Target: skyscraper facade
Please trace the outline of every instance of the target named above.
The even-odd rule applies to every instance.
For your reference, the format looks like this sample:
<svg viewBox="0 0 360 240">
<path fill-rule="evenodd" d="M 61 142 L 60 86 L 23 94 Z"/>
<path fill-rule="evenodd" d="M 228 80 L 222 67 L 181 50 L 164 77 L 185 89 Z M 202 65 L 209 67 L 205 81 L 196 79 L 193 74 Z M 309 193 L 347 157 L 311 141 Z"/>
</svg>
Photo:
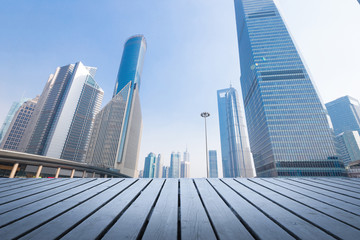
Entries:
<svg viewBox="0 0 360 240">
<path fill-rule="evenodd" d="M 241 85 L 249 135 L 251 149 L 254 159 L 257 176 L 262 177 L 289 176 L 341 176 L 345 173 L 342 162 L 338 159 L 328 115 L 292 40 L 273 0 L 235 0 L 235 8 L 241 71 Z"/>
<path fill-rule="evenodd" d="M 171 155 L 170 163 L 169 176 L 167 177 L 172 178 L 180 178 L 181 164 L 181 155 L 179 151 L 178 153 L 172 152 Z"/>
<path fill-rule="evenodd" d="M 181 166 L 180 177 L 183 178 L 189 178 L 190 176 L 190 155 L 188 151 L 187 152 L 187 148 L 183 155 L 183 160 L 181 162 Z"/>
<path fill-rule="evenodd" d="M 218 174 L 217 159 L 217 151 L 215 150 L 209 150 L 209 166 L 210 176 L 208 177 L 213 178 L 218 178 Z"/>
<path fill-rule="evenodd" d="M 103 96 L 103 91 L 94 80 L 96 68 L 85 66 L 80 62 L 77 63 L 58 68 L 45 87 L 50 88 L 43 91 L 45 95 L 40 97 L 43 102 L 39 107 L 39 114 L 33 126 L 33 130 L 25 151 L 34 154 L 43 155 L 51 157 L 84 162 L 86 152 L 95 115 L 100 109 Z"/>
<path fill-rule="evenodd" d="M 349 96 L 344 96 L 326 104 L 325 105 L 330 116 L 334 131 L 336 135 L 346 131 L 358 131 L 360 134 L 360 104 L 358 100 Z"/>
<path fill-rule="evenodd" d="M 155 177 L 156 159 L 156 155 L 153 153 L 149 153 L 147 157 L 145 159 L 144 165 L 143 178 L 153 178 Z"/>
<path fill-rule="evenodd" d="M 162 171 L 162 178 L 169 178 L 169 174 L 170 168 L 169 166 L 163 166 Z"/>
<path fill-rule="evenodd" d="M 360 139 L 359 132 L 357 131 L 346 131 L 336 136 L 336 140 L 337 144 L 340 154 L 345 166 L 347 166 L 351 163 L 355 161 L 360 160 Z"/>
<path fill-rule="evenodd" d="M 14 115 L 10 124 L 7 131 L 4 136 L 3 140 L 0 144 L 0 148 L 2 149 L 15 151 L 19 151 L 18 148 L 21 141 L 24 135 L 25 129 L 26 129 L 31 118 L 38 100 L 39 96 L 35 98 L 30 100 L 25 101 L 16 112 Z"/>
<path fill-rule="evenodd" d="M 162 172 L 163 166 L 161 154 L 158 154 L 157 159 L 156 157 L 155 168 L 155 175 L 154 177 L 158 178 L 162 178 Z"/>
<path fill-rule="evenodd" d="M 22 99 L 18 102 L 19 101 L 13 102 L 13 104 L 11 106 L 10 110 L 9 110 L 4 122 L 0 130 L 0 145 L 5 135 L 6 134 L 9 127 L 15 114 L 20 107 L 25 101 L 30 100 L 25 98 L 23 99 Z"/>
<path fill-rule="evenodd" d="M 223 177 L 255 177 L 253 161 L 246 132 L 246 128 L 244 123 L 244 119 L 241 113 L 240 109 L 238 93 L 234 88 L 231 87 L 226 89 L 218 90 L 217 93 L 218 104 L 221 145 L 223 172 Z"/>
<path fill-rule="evenodd" d="M 146 44 L 144 36 L 138 35 L 130 38 L 126 41 L 120 66 L 116 81 L 112 100 L 104 107 L 96 117 L 87 155 L 85 161 L 95 165 L 112 169 L 129 176 L 136 178 L 142 127 L 142 119 L 140 103 L 139 92 L 143 62 L 146 49 Z"/>
</svg>

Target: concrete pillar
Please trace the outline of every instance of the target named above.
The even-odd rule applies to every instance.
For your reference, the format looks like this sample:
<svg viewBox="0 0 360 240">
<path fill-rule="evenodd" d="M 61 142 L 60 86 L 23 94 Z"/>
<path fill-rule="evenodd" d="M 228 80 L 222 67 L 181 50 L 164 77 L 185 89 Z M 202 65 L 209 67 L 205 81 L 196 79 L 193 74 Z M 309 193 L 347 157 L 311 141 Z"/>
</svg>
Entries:
<svg viewBox="0 0 360 240">
<path fill-rule="evenodd" d="M 95 178 L 95 172 L 93 172 L 92 177 L 93 178 Z"/>
<path fill-rule="evenodd" d="M 84 170 L 83 173 L 82 178 L 85 178 L 86 176 L 86 170 Z"/>
<path fill-rule="evenodd" d="M 59 167 L 58 166 L 55 176 L 55 178 L 58 178 L 61 168 Z"/>
<path fill-rule="evenodd" d="M 17 169 L 19 165 L 20 164 L 16 163 L 13 165 L 13 167 L 10 174 L 9 178 L 14 178 L 16 174 Z"/>
<path fill-rule="evenodd" d="M 37 170 L 35 178 L 39 178 L 43 167 L 42 165 L 39 165 Z"/>
<path fill-rule="evenodd" d="M 73 178 L 75 173 L 75 169 L 72 169 L 71 173 L 70 178 Z"/>
</svg>

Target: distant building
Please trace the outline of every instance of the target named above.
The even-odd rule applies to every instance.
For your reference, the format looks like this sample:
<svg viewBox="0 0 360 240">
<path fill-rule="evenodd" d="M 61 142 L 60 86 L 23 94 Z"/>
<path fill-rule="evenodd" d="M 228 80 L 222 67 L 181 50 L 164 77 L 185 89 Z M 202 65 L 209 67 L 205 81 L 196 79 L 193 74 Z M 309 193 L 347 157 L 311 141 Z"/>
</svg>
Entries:
<svg viewBox="0 0 360 240">
<path fill-rule="evenodd" d="M 169 174 L 169 178 L 180 178 L 181 164 L 180 166 L 181 160 L 181 155 L 179 151 L 178 153 L 172 152 L 171 154 L 170 167 Z"/>
<path fill-rule="evenodd" d="M 143 175 L 144 171 L 143 170 L 139 170 L 138 178 L 143 178 Z"/>
<path fill-rule="evenodd" d="M 339 134 L 346 131 L 358 131 L 360 134 L 360 104 L 358 100 L 349 96 L 345 96 L 325 104 L 330 117 L 334 129 L 335 135 Z"/>
<path fill-rule="evenodd" d="M 162 173 L 163 165 L 161 155 L 162 154 L 158 154 L 157 159 L 156 157 L 155 168 L 155 175 L 154 177 L 158 178 L 162 178 Z"/>
<path fill-rule="evenodd" d="M 230 88 L 219 90 L 217 92 L 218 106 L 219 116 L 220 134 L 222 158 L 223 174 L 224 177 L 253 177 L 255 176 L 253 160 L 250 150 L 244 119 L 241 113 L 238 94 L 234 88 L 230 87 Z"/>
<path fill-rule="evenodd" d="M 38 95 L 36 98 L 29 100 L 25 101 L 16 112 L 14 115 L 6 133 L 5 134 L 3 140 L 0 145 L 0 148 L 7 150 L 18 151 L 19 144 L 21 141 L 24 135 L 24 133 L 32 116 L 39 97 Z"/>
<path fill-rule="evenodd" d="M 34 116 L 35 122 L 29 123 L 30 135 L 26 148 L 26 152 L 51 157 L 77 161 L 82 162 L 84 161 L 87 148 L 94 119 L 96 114 L 100 109 L 103 96 L 103 91 L 97 84 L 94 79 L 96 68 L 85 66 L 80 62 L 57 68 L 55 74 L 51 75 L 39 100 L 39 104 L 35 107 Z"/>
<path fill-rule="evenodd" d="M 234 0 L 238 40 L 238 47 L 240 58 L 241 76 L 240 80 L 251 149 L 258 177 L 317 176 L 345 176 L 345 169 L 337 155 L 333 133 L 330 124 L 329 117 L 308 71 L 301 57 L 273 0 Z"/>
<path fill-rule="evenodd" d="M 217 151 L 215 150 L 209 150 L 209 166 L 210 176 L 208 177 L 213 178 L 218 178 L 218 174 L 217 159 Z"/>
<path fill-rule="evenodd" d="M 102 167 L 109 168 L 131 177 L 137 176 L 137 172 L 142 128 L 142 118 L 139 94 L 143 62 L 146 49 L 146 44 L 144 36 L 138 35 L 130 38 L 126 41 L 112 99 L 99 113 L 96 117 L 87 155 L 85 161 L 94 165 Z"/>
<path fill-rule="evenodd" d="M 341 159 L 343 160 L 345 166 L 347 166 L 351 163 L 360 160 L 360 139 L 359 132 L 357 131 L 346 131 L 336 136 L 336 141 L 341 155 Z"/>
<path fill-rule="evenodd" d="M 163 166 L 162 171 L 162 178 L 169 178 L 169 174 L 170 168 L 169 166 Z"/>
<path fill-rule="evenodd" d="M 1 127 L 0 132 L 0 145 L 5 135 L 6 134 L 9 127 L 15 114 L 20 107 L 25 101 L 30 100 L 26 98 L 24 98 L 19 101 L 13 102 L 13 103 L 10 108 L 4 122 Z"/>
<path fill-rule="evenodd" d="M 183 160 L 181 162 L 181 170 L 180 177 L 183 178 L 189 178 L 190 176 L 190 155 L 188 151 L 187 152 L 187 148 L 183 155 Z"/>
<path fill-rule="evenodd" d="M 153 178 L 155 177 L 156 163 L 156 155 L 153 153 L 149 153 L 147 157 L 146 156 L 144 164 L 143 177 L 146 178 Z"/>
</svg>

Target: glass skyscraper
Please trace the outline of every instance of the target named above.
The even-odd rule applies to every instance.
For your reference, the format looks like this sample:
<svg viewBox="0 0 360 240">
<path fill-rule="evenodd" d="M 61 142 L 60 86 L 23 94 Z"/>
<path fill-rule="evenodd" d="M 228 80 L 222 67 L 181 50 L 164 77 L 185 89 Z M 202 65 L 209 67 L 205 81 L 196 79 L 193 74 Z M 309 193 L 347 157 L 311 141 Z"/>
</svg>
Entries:
<svg viewBox="0 0 360 240">
<path fill-rule="evenodd" d="M 255 177 L 253 161 L 251 154 L 243 117 L 241 113 L 238 94 L 234 88 L 230 87 L 230 88 L 218 90 L 217 93 L 219 117 L 220 133 L 221 147 L 223 171 L 223 177 Z"/>
<path fill-rule="evenodd" d="M 128 176 L 134 177 L 138 176 L 137 170 L 142 126 L 142 119 L 139 94 L 139 90 L 141 79 L 142 68 L 146 49 L 145 37 L 139 34 L 128 39 L 125 44 L 121 62 L 116 81 L 112 100 L 102 109 L 96 117 L 87 155 L 85 161 L 95 165 L 116 170 Z"/>
<path fill-rule="evenodd" d="M 218 178 L 218 174 L 217 159 L 217 151 L 215 150 L 209 150 L 209 166 L 210 176 L 208 177 L 213 178 Z"/>
<path fill-rule="evenodd" d="M 145 159 L 144 165 L 143 178 L 152 178 L 156 177 L 155 174 L 156 176 L 155 170 L 156 172 L 156 155 L 153 153 L 149 153 L 147 157 Z"/>
<path fill-rule="evenodd" d="M 29 122 L 31 128 L 29 140 L 25 152 L 29 153 L 70 160 L 81 162 L 85 161 L 85 156 L 95 115 L 100 109 L 103 96 L 103 91 L 94 80 L 96 68 L 85 66 L 80 62 L 57 68 L 55 74 L 51 75 L 39 100 L 39 104 L 35 107 L 34 114 L 34 119 L 36 122 Z"/>
<path fill-rule="evenodd" d="M 326 104 L 325 105 L 330 116 L 334 129 L 335 134 L 337 135 L 343 132 L 348 131 L 358 131 L 360 134 L 360 104 L 358 100 L 349 96 L 344 96 Z"/>
<path fill-rule="evenodd" d="M 39 96 L 38 96 L 33 99 L 25 101 L 15 113 L 9 126 L 7 131 L 4 136 L 3 140 L 0 144 L 0 148 L 7 150 L 18 151 L 19 151 L 19 145 L 24 135 L 26 129 L 34 111 L 36 105 L 39 98 Z"/>
<path fill-rule="evenodd" d="M 257 176 L 262 177 L 289 176 L 343 176 L 344 168 L 337 156 L 333 135 L 330 125 L 329 116 L 302 61 L 273 0 L 235 0 L 235 6 L 241 73 L 241 85 L 251 149 L 254 159 Z"/>
<path fill-rule="evenodd" d="M 181 164 L 181 155 L 179 151 L 178 153 L 172 152 L 171 155 L 170 163 L 169 176 L 167 177 L 172 178 L 180 178 Z"/>
<path fill-rule="evenodd" d="M 352 162 L 360 160 L 360 137 L 358 131 L 346 131 L 336 136 L 337 145 L 339 150 L 340 154 L 345 166 L 347 166 Z"/>
</svg>

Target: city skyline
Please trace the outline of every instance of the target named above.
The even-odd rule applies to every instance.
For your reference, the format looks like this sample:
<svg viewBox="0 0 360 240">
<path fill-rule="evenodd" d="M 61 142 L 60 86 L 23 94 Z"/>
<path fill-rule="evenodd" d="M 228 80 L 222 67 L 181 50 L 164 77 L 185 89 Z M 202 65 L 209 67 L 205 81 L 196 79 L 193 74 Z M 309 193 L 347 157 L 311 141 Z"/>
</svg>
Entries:
<svg viewBox="0 0 360 240">
<path fill-rule="evenodd" d="M 33 13 L 27 9 L 34 3 L 30 1 L 20 6 L 14 3 L 6 3 L 0 15 L 7 38 L 1 39 L 1 48 L 4 57 L 1 66 L 3 75 L 1 79 L 0 123 L 2 123 L 13 101 L 18 101 L 23 96 L 33 98 L 40 93 L 48 74 L 57 66 L 81 60 L 87 64 L 98 67 L 97 79 L 105 92 L 103 103 L 107 103 L 111 97 L 114 81 L 122 46 L 127 37 L 137 33 L 142 33 L 147 37 L 149 49 L 144 70 L 144 77 L 148 80 L 142 84 L 142 104 L 144 125 L 139 166 L 143 166 L 142 162 L 146 154 L 151 151 L 162 153 L 164 160 L 168 161 L 172 149 L 181 150 L 187 145 L 192 155 L 192 173 L 192 177 L 205 176 L 205 162 L 202 119 L 198 116 L 201 111 L 208 111 L 212 115 L 208 119 L 209 149 L 220 149 L 219 133 L 216 109 L 216 90 L 228 86 L 230 81 L 238 91 L 240 90 L 233 3 L 232 1 L 222 1 L 219 5 L 214 1 L 205 1 L 177 3 L 127 3 L 126 7 L 113 2 L 92 6 L 76 3 L 69 8 L 65 3 L 63 7 L 56 4 L 40 5 L 34 10 L 41 14 L 32 19 Z M 359 100 L 357 90 L 359 73 L 355 72 L 359 47 L 357 43 L 360 39 L 358 31 L 353 31 L 359 24 L 359 4 L 355 1 L 346 0 L 341 2 L 315 1 L 290 1 L 279 0 L 283 17 L 304 57 L 324 102 L 332 100 L 344 95 L 350 95 Z M 100 21 L 101 29 L 90 18 L 86 18 L 67 30 L 67 34 L 74 36 L 67 39 L 62 36 L 62 13 L 73 15 L 81 7 L 100 16 L 106 12 L 108 16 Z M 91 31 L 95 28 L 99 33 L 91 39 L 82 40 L 81 35 L 82 31 Z M 157 8 L 160 13 L 156 17 L 147 10 L 152 7 Z M 23 67 L 23 71 L 15 71 L 19 63 Z M 135 17 L 131 16 L 135 9 L 140 11 Z M 54 35 L 52 30 L 56 24 L 58 33 Z M 63 44 L 58 43 L 55 37 L 60 37 Z M 56 9 L 59 15 L 49 14 Z M 343 86 L 334 86 L 339 80 Z M 298 17 L 305 12 L 307 18 Z M 71 18 L 63 24 L 70 25 Z M 135 23 L 128 26 L 129 20 Z M 142 16 L 138 22 L 134 19 Z M 79 14 L 80 20 L 85 15 Z M 180 98 L 185 95 L 192 97 Z M 335 13 L 337 18 L 331 18 Z"/>
</svg>

